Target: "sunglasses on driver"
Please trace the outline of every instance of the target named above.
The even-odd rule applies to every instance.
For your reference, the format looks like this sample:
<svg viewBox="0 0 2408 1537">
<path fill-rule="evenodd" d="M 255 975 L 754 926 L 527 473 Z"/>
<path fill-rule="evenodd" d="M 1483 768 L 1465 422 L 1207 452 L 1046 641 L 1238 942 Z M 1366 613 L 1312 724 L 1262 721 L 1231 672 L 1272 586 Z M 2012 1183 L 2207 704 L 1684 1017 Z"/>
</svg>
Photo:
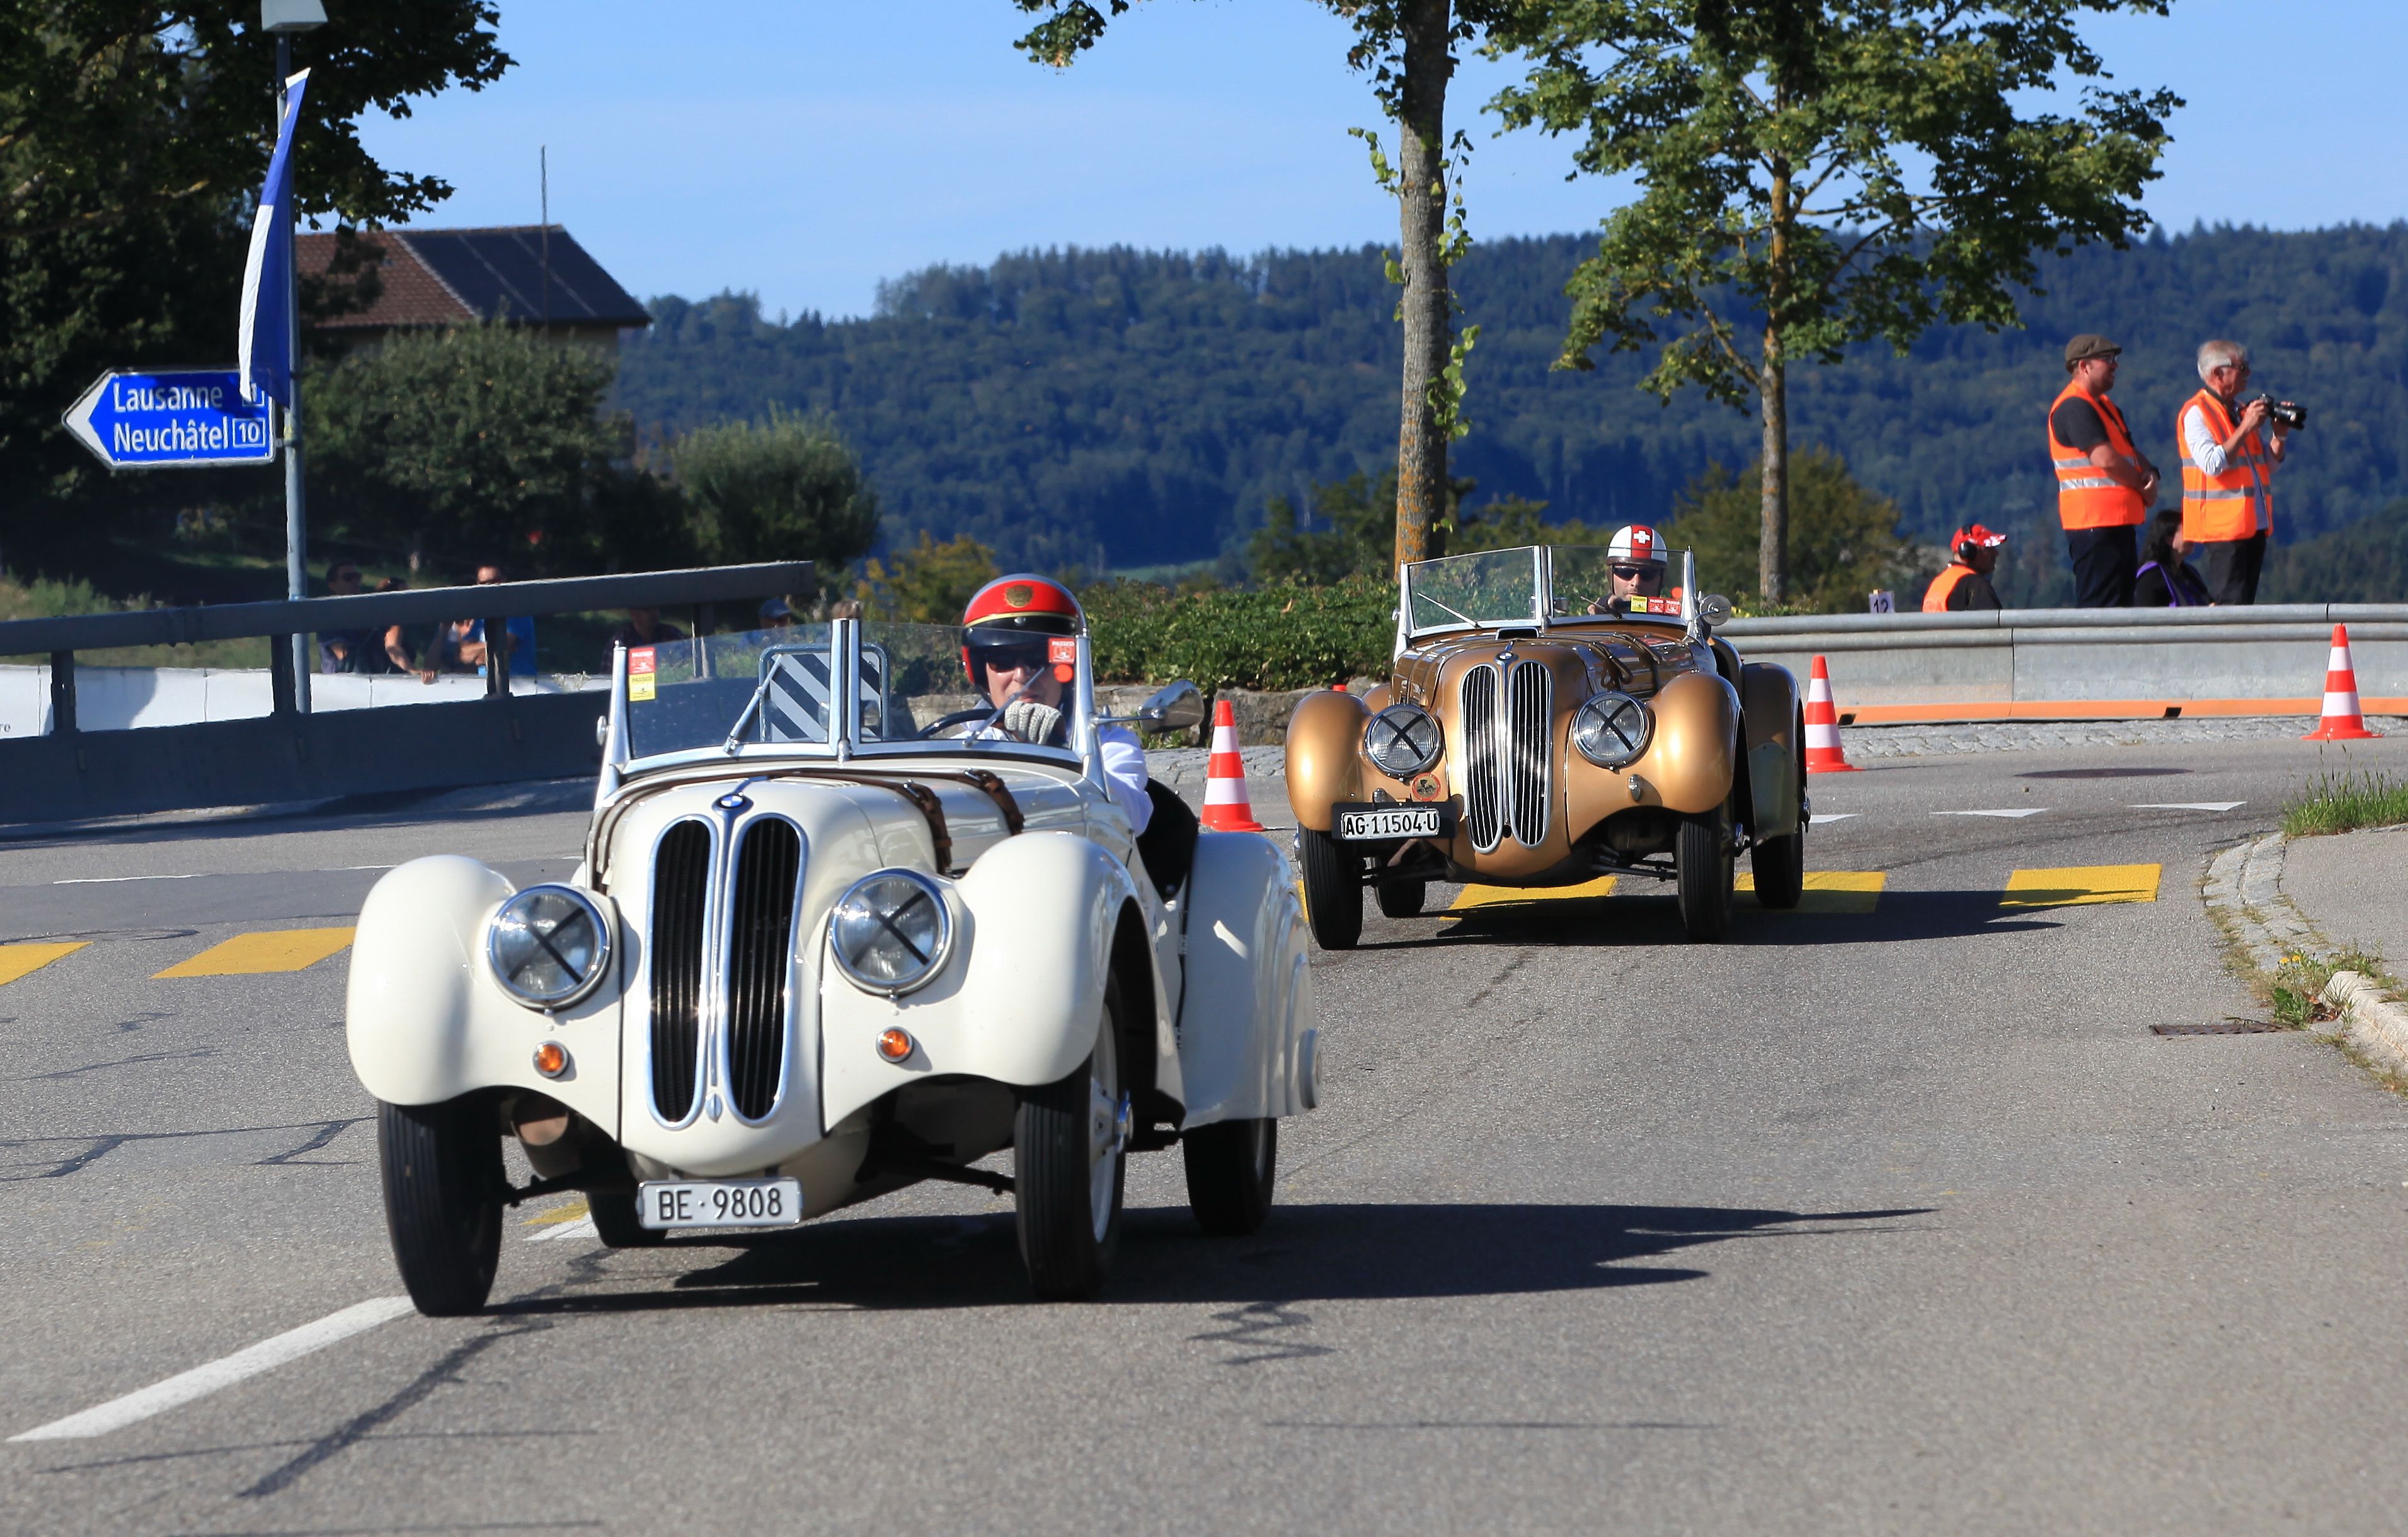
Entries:
<svg viewBox="0 0 2408 1537">
<path fill-rule="evenodd" d="M 1045 666 L 1049 659 L 1049 642 L 1047 637 L 1015 638 L 971 642 L 970 648 L 972 658 L 981 667 L 999 672 L 1025 671 L 1034 672 Z"/>
</svg>

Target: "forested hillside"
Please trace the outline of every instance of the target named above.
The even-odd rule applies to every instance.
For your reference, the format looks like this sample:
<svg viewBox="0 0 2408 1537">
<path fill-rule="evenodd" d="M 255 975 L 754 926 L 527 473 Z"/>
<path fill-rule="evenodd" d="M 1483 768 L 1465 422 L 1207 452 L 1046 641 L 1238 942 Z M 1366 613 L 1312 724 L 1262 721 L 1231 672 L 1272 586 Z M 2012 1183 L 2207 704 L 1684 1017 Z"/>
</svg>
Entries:
<svg viewBox="0 0 2408 1537">
<path fill-rule="evenodd" d="M 871 319 L 774 322 L 743 296 L 655 300 L 656 327 L 625 349 L 617 400 L 657 434 L 781 407 L 831 413 L 859 455 L 896 534 L 974 534 L 1016 562 L 1100 569 L 1215 557 L 1260 523 L 1267 502 L 1393 459 L 1399 340 L 1379 250 L 1229 256 L 1110 249 L 1017 254 L 984 268 L 932 268 L 886 285 Z M 1861 482 L 1899 504 L 1909 534 L 1933 541 L 1970 518 L 2028 533 L 2053 503 L 2041 428 L 2069 334 L 2102 330 L 2128 349 L 2118 394 L 2147 451 L 2173 475 L 2172 413 L 2196 385 L 2190 357 L 2200 339 L 2224 334 L 2253 348 L 2258 384 L 2305 403 L 2312 418 L 2277 495 L 2283 539 L 2339 529 L 2408 495 L 2408 224 L 2293 234 L 2222 229 L 2048 263 L 2021 333 L 1935 330 L 1906 359 L 1869 348 L 1839 366 L 1793 374 L 1792 442 L 1837 450 Z M 1471 434 L 1456 446 L 1455 472 L 1477 478 L 1480 493 L 1545 499 L 1551 518 L 1657 519 L 1710 461 L 1742 463 L 1755 449 L 1754 420 L 1690 393 L 1665 406 L 1633 388 L 1646 364 L 1635 355 L 1601 358 L 1594 374 L 1550 373 L 1567 310 L 1559 291 L 1587 241 L 1570 236 L 1483 244 L 1456 270 L 1465 323 L 1483 327 L 1469 363 Z"/>
</svg>

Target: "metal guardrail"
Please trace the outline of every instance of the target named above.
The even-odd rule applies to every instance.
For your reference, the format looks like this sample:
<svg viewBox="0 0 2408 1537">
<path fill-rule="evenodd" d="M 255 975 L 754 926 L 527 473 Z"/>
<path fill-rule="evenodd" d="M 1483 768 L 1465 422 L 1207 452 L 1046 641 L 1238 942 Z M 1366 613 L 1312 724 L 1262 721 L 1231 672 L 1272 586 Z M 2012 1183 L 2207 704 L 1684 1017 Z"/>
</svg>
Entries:
<svg viewBox="0 0 2408 1537">
<path fill-rule="evenodd" d="M 74 653 L 80 650 L 380 629 L 398 624 L 480 619 L 495 634 L 509 618 L 636 607 L 681 607 L 810 590 L 813 566 L 810 562 L 789 562 L 214 605 L 0 621 L 0 657 L 46 654 L 51 664 L 52 734 L 76 734 Z M 272 660 L 276 714 L 293 713 L 297 693 L 285 656 Z M 508 697 L 509 668 L 487 667 L 488 696 Z"/>
<path fill-rule="evenodd" d="M 1717 631 L 1734 639 L 1806 636 L 1874 636 L 1883 645 L 2005 645 L 2017 631 L 2096 633 L 2100 640 L 2183 641 L 2243 637 L 2302 638 L 2312 632 L 2328 635 L 2333 622 L 2370 627 L 2369 638 L 2401 638 L 2372 634 L 2373 627 L 2408 628 L 2408 604 L 2375 605 L 2336 604 L 2147 609 L 2014 609 L 1950 613 L 1849 614 L 1734 619 Z M 2298 635 L 2269 636 L 2269 629 L 2297 629 Z M 2074 643 L 2080 635 L 2070 633 L 2051 638 Z"/>
<path fill-rule="evenodd" d="M 163 810 L 301 802 L 334 796 L 440 790 L 591 774 L 598 768 L 597 702 L 593 694 L 511 694 L 508 665 L 487 667 L 486 698 L 313 715 L 298 708 L 288 648 L 277 648 L 271 714 L 226 720 L 86 733 L 76 729 L 75 651 L 342 631 L 478 619 L 494 634 L 510 617 L 640 607 L 681 608 L 811 591 L 812 563 L 794 562 L 0 622 L 0 656 L 47 654 L 51 665 L 51 731 L 39 736 L 0 740 L 0 824 L 43 822 Z"/>
</svg>

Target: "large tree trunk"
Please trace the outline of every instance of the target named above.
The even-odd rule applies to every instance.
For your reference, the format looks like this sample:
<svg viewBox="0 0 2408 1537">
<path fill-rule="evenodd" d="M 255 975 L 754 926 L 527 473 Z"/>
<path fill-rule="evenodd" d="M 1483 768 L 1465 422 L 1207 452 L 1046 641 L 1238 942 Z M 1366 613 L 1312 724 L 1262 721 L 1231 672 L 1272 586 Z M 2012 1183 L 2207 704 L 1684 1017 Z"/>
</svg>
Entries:
<svg viewBox="0 0 2408 1537">
<path fill-rule="evenodd" d="M 1785 363 L 1778 332 L 1768 326 L 1760 369 L 1761 440 L 1762 468 L 1760 491 L 1759 593 L 1767 603 L 1783 602 L 1786 592 L 1786 543 L 1788 518 L 1787 424 L 1785 392 Z"/>
<path fill-rule="evenodd" d="M 1785 391 L 1785 361 L 1782 330 L 1788 288 L 1788 239 L 1791 212 L 1791 168 L 1785 158 L 1776 157 L 1771 166 L 1769 251 L 1768 315 L 1757 382 L 1762 421 L 1761 515 L 1758 592 L 1766 604 L 1781 603 L 1786 596 L 1786 544 L 1788 515 L 1787 423 Z"/>
<path fill-rule="evenodd" d="M 1404 334 L 1395 559 L 1398 564 L 1428 557 L 1432 527 L 1444 514 L 1447 491 L 1447 439 L 1431 404 L 1431 385 L 1440 377 L 1449 359 L 1452 319 L 1445 267 L 1440 257 L 1446 198 L 1444 183 L 1444 105 L 1451 66 L 1449 40 L 1451 0 L 1404 0 L 1399 8 L 1404 64 L 1399 97 L 1402 317 Z"/>
</svg>

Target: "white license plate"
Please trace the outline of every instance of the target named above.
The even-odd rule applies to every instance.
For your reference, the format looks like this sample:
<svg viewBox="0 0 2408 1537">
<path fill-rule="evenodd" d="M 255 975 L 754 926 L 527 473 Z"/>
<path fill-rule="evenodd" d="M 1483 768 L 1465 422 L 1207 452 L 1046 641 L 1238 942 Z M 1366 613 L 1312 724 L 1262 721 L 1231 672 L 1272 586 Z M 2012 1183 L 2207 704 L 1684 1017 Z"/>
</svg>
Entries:
<svg viewBox="0 0 2408 1537">
<path fill-rule="evenodd" d="M 1441 830 L 1441 810 L 1435 806 L 1410 806 L 1340 813 L 1337 835 L 1344 841 L 1372 841 L 1417 837 L 1437 837 Z"/>
<path fill-rule="evenodd" d="M 756 1178 L 734 1180 L 671 1181 L 642 1182 L 638 1187 L 638 1213 L 640 1225 L 652 1231 L 693 1228 L 770 1228 L 796 1225 L 803 1216 L 798 1182 L 792 1178 Z"/>
</svg>

